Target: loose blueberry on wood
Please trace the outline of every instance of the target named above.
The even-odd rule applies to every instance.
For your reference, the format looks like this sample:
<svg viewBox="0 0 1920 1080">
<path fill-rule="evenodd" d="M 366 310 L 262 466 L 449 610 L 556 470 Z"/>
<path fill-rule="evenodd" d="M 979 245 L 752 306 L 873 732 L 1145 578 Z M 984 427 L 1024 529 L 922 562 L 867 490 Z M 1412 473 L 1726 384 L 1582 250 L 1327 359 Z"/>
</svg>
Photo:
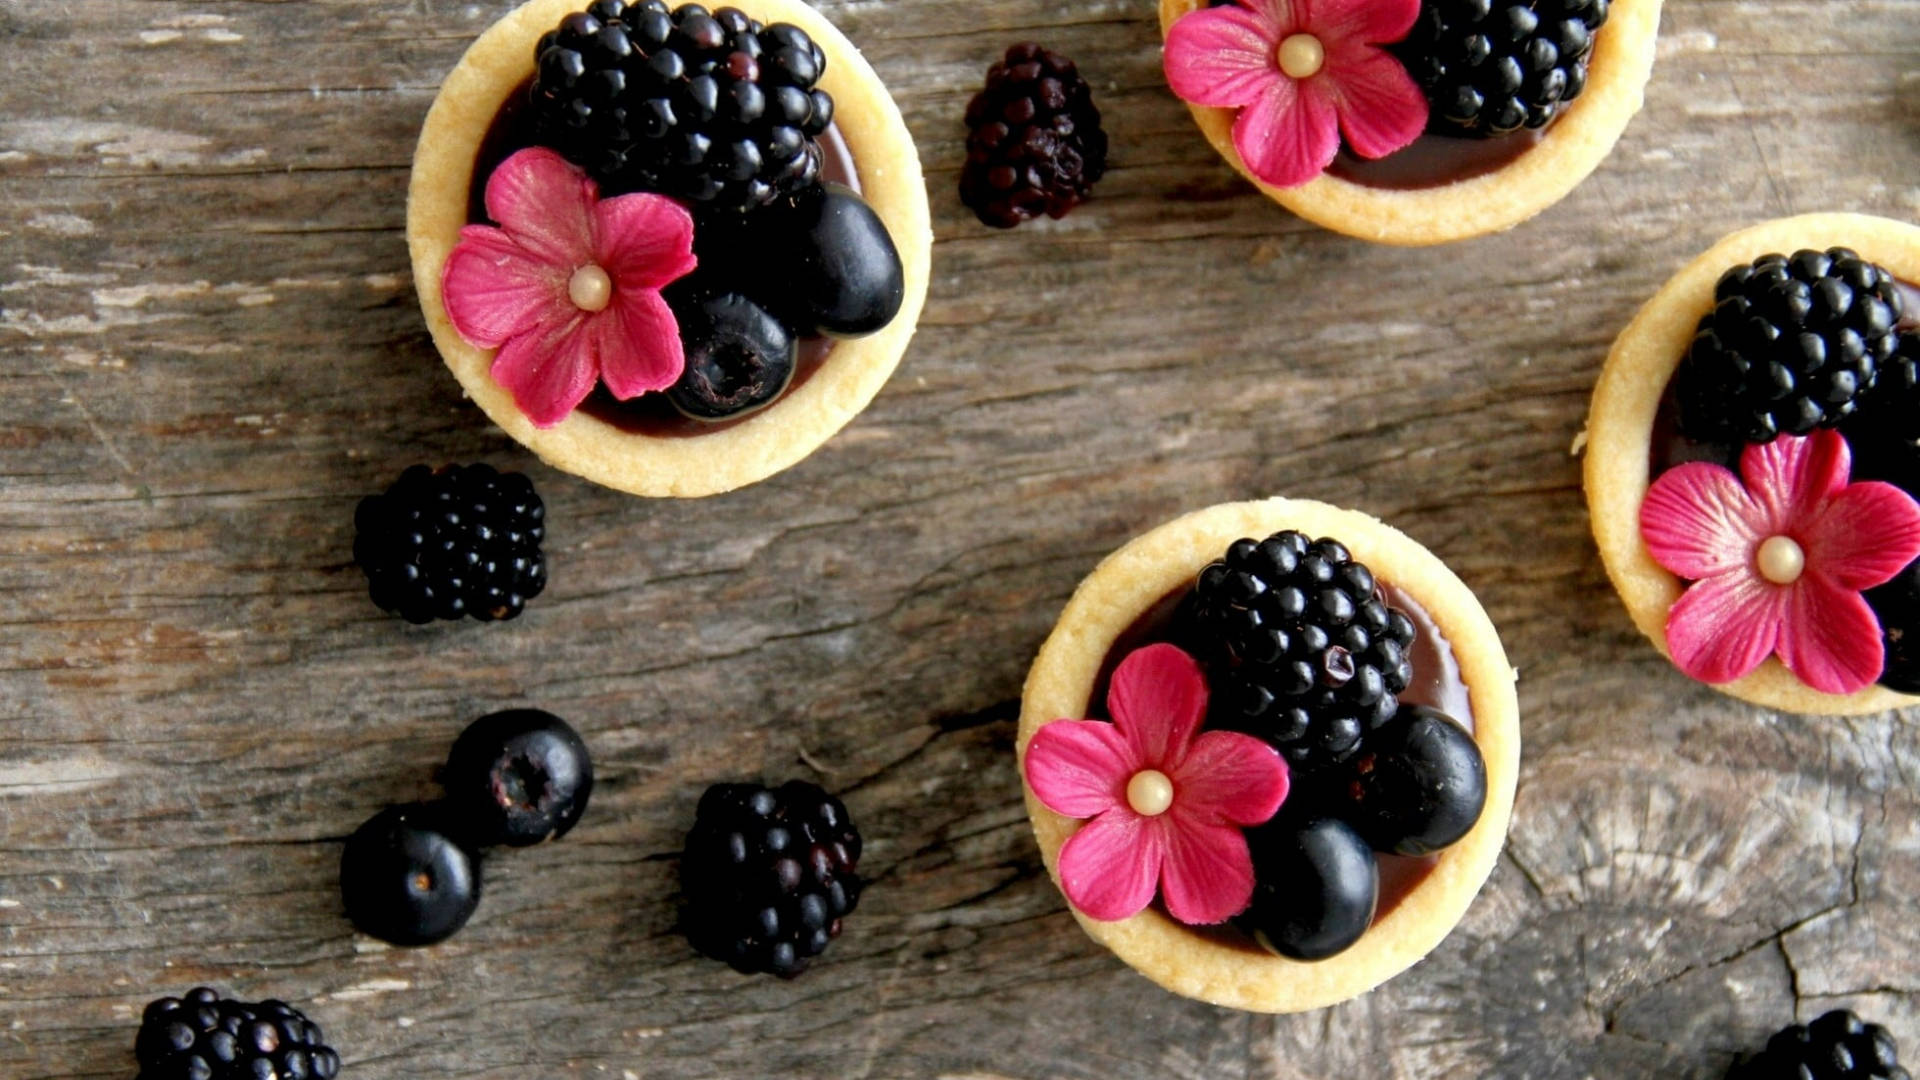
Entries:
<svg viewBox="0 0 1920 1080">
<path fill-rule="evenodd" d="M 1336 955 L 1354 944 L 1371 925 L 1379 895 L 1379 869 L 1372 850 L 1352 827 L 1335 818 L 1305 816 L 1284 811 L 1276 820 L 1247 832 L 1256 878 L 1252 904 L 1235 922 L 1272 952 L 1297 960 L 1320 960 Z"/>
<path fill-rule="evenodd" d="M 1479 819 L 1487 796 L 1485 761 L 1473 737 L 1448 715 L 1427 706 L 1402 706 L 1388 722 L 1371 735 L 1365 748 L 1345 765 L 1345 796 L 1349 804 L 1341 813 L 1375 849 L 1410 856 L 1427 856 L 1465 837 Z"/>
<path fill-rule="evenodd" d="M 442 941 L 463 927 L 478 905 L 481 883 L 478 860 L 450 837 L 443 807 L 425 804 L 390 807 L 361 826 L 347 841 L 341 864 L 341 891 L 348 918 L 363 932 L 397 945 L 422 946 Z"/>
<path fill-rule="evenodd" d="M 578 733 L 562 719 L 538 709 L 517 709 L 494 713 L 473 722 L 454 743 L 443 776 L 452 815 L 469 844 L 527 846 L 565 835 L 584 814 L 593 785 L 593 770 L 588 750 Z"/>
<path fill-rule="evenodd" d="M 677 384 L 666 392 L 669 400 L 681 413 L 696 420 L 713 421 L 734 418 L 772 403 L 792 381 L 797 361 L 797 342 L 791 331 L 759 304 L 736 292 L 702 293 L 697 287 L 678 293 L 668 292 L 679 322 L 685 354 L 685 369 Z"/>
</svg>

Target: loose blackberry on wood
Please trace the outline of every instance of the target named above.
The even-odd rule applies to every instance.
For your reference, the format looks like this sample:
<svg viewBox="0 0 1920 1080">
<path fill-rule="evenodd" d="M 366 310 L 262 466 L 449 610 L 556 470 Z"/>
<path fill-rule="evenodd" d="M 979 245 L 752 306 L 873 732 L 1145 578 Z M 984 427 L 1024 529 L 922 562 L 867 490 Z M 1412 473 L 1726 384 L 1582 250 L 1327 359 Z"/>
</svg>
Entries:
<svg viewBox="0 0 1920 1080">
<path fill-rule="evenodd" d="M 815 140 L 833 121 L 833 99 L 816 85 L 827 64 L 824 52 L 805 32 L 789 24 L 764 25 L 730 6 L 711 11 L 691 2 L 670 10 L 662 0 L 597 0 L 585 10 L 568 16 L 539 42 L 532 102 L 540 139 L 580 165 L 613 192 L 648 190 L 703 206 L 746 211 L 809 187 L 819 179 L 823 153 Z"/>
<path fill-rule="evenodd" d="M 1209 723 L 1262 737 L 1278 748 L 1296 770 L 1316 770 L 1347 760 L 1360 748 L 1367 733 L 1390 719 L 1413 674 L 1408 652 L 1416 636 L 1413 621 L 1385 601 L 1371 572 L 1334 539 L 1313 540 L 1291 529 L 1258 542 L 1243 538 L 1229 547 L 1224 558 L 1206 567 L 1182 607 L 1176 634 L 1189 651 L 1208 664 L 1214 694 Z"/>
<path fill-rule="evenodd" d="M 1880 365 L 1896 354 L 1902 303 L 1892 275 L 1847 249 L 1803 250 L 1790 257 L 1773 253 L 1727 271 L 1716 284 L 1714 309 L 1704 317 L 1674 379 L 1681 431 L 1696 440 L 1763 443 L 1783 434 L 1803 435 L 1821 426 L 1834 426 L 1853 413 L 1876 382 Z"/>
<path fill-rule="evenodd" d="M 1850 1011 L 1838 1010 L 1828 1012 L 1806 1025 L 1793 1024 L 1772 1036 L 1764 1052 L 1734 1067 L 1728 1080 L 1911 1080 L 1910 1073 L 1898 1063 L 1898 1048 L 1892 1036 L 1880 1025 L 1864 1023 Z"/>
<path fill-rule="evenodd" d="M 1542 129 L 1585 89 L 1594 36 L 1607 19 L 1609 0 L 1424 0 L 1420 17 L 1406 40 L 1394 49 L 1426 92 L 1431 108 L 1430 131 L 1481 138 L 1508 134 L 1525 128 Z"/>
<path fill-rule="evenodd" d="M 211 989 L 200 986 L 181 998 L 161 997 L 146 1006 L 134 1053 L 141 1068 L 139 1080 L 332 1080 L 340 1071 L 340 1056 L 324 1042 L 323 1031 L 298 1010 L 275 999 L 253 1004 L 224 998 Z"/>
<path fill-rule="evenodd" d="M 422 464 L 410 467 L 382 494 L 363 498 L 356 511 L 355 559 L 367 574 L 371 598 L 380 607 L 416 623 L 469 616 L 482 621 L 512 619 L 546 586 L 546 566 L 539 546 L 544 536 L 544 506 L 527 477 L 479 464 L 468 466 L 451 465 L 435 471 Z"/>
<path fill-rule="evenodd" d="M 854 909 L 862 885 L 856 872 L 862 838 L 840 801 L 813 784 L 792 780 L 773 790 L 756 784 L 716 784 L 703 794 L 683 855 L 684 927 L 694 947 L 744 973 L 766 972 L 786 977 L 797 975 L 841 933 L 841 919 Z"/>
<path fill-rule="evenodd" d="M 1088 198 L 1093 184 L 1105 173 L 1108 141 L 1088 85 L 1071 60 L 1031 42 L 1009 47 L 1004 59 L 990 68 L 984 89 L 974 96 L 967 109 L 967 157 L 960 179 L 960 198 L 987 225 L 1006 229 L 1043 214 L 1057 219 Z"/>
</svg>

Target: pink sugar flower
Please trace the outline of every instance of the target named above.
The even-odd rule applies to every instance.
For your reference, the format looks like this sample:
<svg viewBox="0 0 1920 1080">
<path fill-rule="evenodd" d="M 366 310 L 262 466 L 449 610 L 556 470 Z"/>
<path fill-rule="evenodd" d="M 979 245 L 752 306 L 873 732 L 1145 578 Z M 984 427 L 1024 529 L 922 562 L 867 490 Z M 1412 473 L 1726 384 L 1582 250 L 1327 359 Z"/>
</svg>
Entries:
<svg viewBox="0 0 1920 1080">
<path fill-rule="evenodd" d="M 446 263 L 442 283 L 445 308 L 457 332 L 477 348 L 498 348 L 490 372 L 537 428 L 551 427 L 564 420 L 601 380 L 619 400 L 673 386 L 685 363 L 677 322 L 659 290 L 694 269 L 692 215 L 678 203 L 656 194 L 636 193 L 600 200 L 595 182 L 553 150 L 537 147 L 518 151 L 499 165 L 488 179 L 484 197 L 487 214 L 499 226 L 467 225 Z"/>
<path fill-rule="evenodd" d="M 1424 130 L 1430 112 L 1424 94 L 1397 58 L 1379 46 L 1405 39 L 1420 11 L 1420 0 L 1243 0 L 1231 5 L 1200 8 L 1176 20 L 1167 37 L 1164 64 L 1169 84 L 1177 96 L 1196 105 L 1240 109 L 1233 128 L 1234 144 L 1246 166 L 1258 178 L 1275 187 L 1297 187 L 1315 178 L 1335 159 L 1343 131 L 1349 147 L 1363 158 L 1379 158 L 1408 146 Z"/>
<path fill-rule="evenodd" d="M 1026 748 L 1026 780 L 1042 803 L 1060 815 L 1089 819 L 1063 844 L 1058 867 L 1066 897 L 1083 913 L 1102 922 L 1125 919 L 1147 907 L 1159 889 L 1173 918 L 1192 925 L 1219 923 L 1243 911 L 1250 902 L 1255 879 L 1243 828 L 1264 823 L 1274 815 L 1287 795 L 1290 775 L 1275 749 L 1252 736 L 1222 731 L 1197 732 L 1206 711 L 1208 686 L 1197 662 L 1174 645 L 1154 644 L 1131 652 L 1115 670 L 1107 698 L 1113 722 L 1060 720 L 1041 726 Z"/>
<path fill-rule="evenodd" d="M 1707 683 L 1725 683 L 1747 675 L 1773 653 L 1806 685 L 1829 694 L 1852 694 L 1880 677 L 1885 653 L 1880 626 L 1860 592 L 1886 582 L 1920 555 L 1920 504 L 1899 488 L 1880 482 L 1849 483 L 1850 451 L 1837 432 L 1821 430 L 1807 437 L 1785 436 L 1743 449 L 1739 476 L 1720 465 L 1696 461 L 1667 471 L 1654 481 L 1639 514 L 1643 539 L 1654 561 L 1691 584 L 1669 611 L 1666 632 L 1671 656 L 1684 673 Z"/>
</svg>

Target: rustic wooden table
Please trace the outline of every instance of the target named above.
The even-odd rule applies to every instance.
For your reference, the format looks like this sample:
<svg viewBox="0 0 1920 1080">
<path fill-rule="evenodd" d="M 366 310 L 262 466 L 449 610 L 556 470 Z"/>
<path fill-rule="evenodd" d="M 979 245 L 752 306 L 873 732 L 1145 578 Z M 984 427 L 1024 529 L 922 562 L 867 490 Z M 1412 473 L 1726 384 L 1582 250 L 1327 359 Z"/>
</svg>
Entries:
<svg viewBox="0 0 1920 1080">
<path fill-rule="evenodd" d="M 127 1078 L 139 1008 L 198 983 L 306 1004 L 346 1055 L 349 1077 L 1473 1078 L 1712 1078 L 1782 1022 L 1845 1004 L 1880 1017 L 1920 1052 L 1920 728 L 1911 714 L 1838 721 L 1763 714 L 1682 679 L 1633 631 L 1598 567 L 1569 450 L 1608 341 L 1667 274 L 1722 233 L 1754 220 L 1829 207 L 1920 217 L 1920 1 L 1669 0 L 1649 104 L 1608 163 L 1564 203 L 1510 234 L 1418 253 L 1372 247 L 1304 225 L 1236 180 L 1164 87 L 1150 2 L 826 2 L 895 90 L 927 167 L 939 239 L 931 301 L 914 347 L 886 393 L 847 431 L 800 467 L 745 492 L 697 502 L 637 501 L 548 470 L 486 423 L 435 358 L 414 301 L 402 228 L 411 144 L 439 79 L 506 1 L 0 0 L 0 717 L 0 1076 Z M 1124 539 L 1186 509 L 1279 491 L 1382 514 L 1439 552 L 1480 593 L 1520 669 L 1526 757 L 1509 852 L 1464 923 L 1428 961 L 1368 997 L 1318 1014 L 1274 1020 L 1163 994 L 1082 936 L 1040 867 L 1011 762 L 1013 715 L 1026 666 L 1076 581 Z M 349 931 L 334 888 L 341 837 L 381 805 L 430 794 L 433 767 L 467 719 L 521 702 L 569 716 L 593 744 L 603 779 L 585 823 L 564 843 L 493 860 L 479 917 L 440 948 L 388 951 Z M 798 982 L 743 978 L 692 953 L 675 931 L 676 847 L 706 783 L 752 776 L 813 778 L 843 792 L 866 833 L 873 887 L 826 962 Z M 552 586 L 515 624 L 409 627 L 374 610 L 350 555 L 353 503 L 415 461 L 485 460 L 531 473 L 550 505 Z M 1094 79 L 1116 147 L 1099 199 L 1064 221 L 1002 234 L 978 226 L 954 196 L 963 104 L 1000 48 L 1032 36 L 1077 57 Z"/>
</svg>

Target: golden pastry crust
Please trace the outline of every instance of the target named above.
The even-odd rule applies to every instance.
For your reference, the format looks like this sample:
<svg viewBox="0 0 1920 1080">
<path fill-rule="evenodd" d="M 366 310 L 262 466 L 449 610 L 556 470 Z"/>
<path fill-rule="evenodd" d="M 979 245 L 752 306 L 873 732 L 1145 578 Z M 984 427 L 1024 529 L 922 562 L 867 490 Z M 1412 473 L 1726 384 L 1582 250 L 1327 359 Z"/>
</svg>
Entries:
<svg viewBox="0 0 1920 1080">
<path fill-rule="evenodd" d="M 808 32 L 829 58 L 821 86 L 836 99 L 836 122 L 854 158 L 864 196 L 887 225 L 904 264 L 905 299 L 896 318 L 877 334 L 837 343 L 820 369 L 769 407 L 735 424 L 697 435 L 656 437 L 628 432 L 579 411 L 549 430 L 535 428 L 488 373 L 493 354 L 462 341 L 445 314 L 440 289 L 443 266 L 465 223 L 476 153 L 504 100 L 534 72 L 534 43 L 567 14 L 585 8 L 587 0 L 529 0 L 481 34 L 444 82 L 429 112 L 415 155 L 409 192 L 408 237 L 417 292 L 436 347 L 467 393 L 503 430 L 557 468 L 635 495 L 691 497 L 722 493 L 763 479 L 805 458 L 865 408 L 892 374 L 914 331 L 928 288 L 932 236 L 928 203 L 916 149 L 895 103 L 861 54 L 829 21 L 800 0 L 744 0 L 738 5 L 763 22 L 788 22 Z"/>
<path fill-rule="evenodd" d="M 1346 951 L 1325 961 L 1302 963 L 1194 931 L 1153 908 L 1121 922 L 1098 922 L 1073 911 L 1087 933 L 1137 970 L 1170 991 L 1214 1004 L 1259 1012 L 1288 1013 L 1323 1007 L 1360 995 L 1404 970 L 1433 950 L 1460 920 L 1497 861 L 1509 825 L 1521 746 L 1514 675 L 1492 623 L 1468 588 L 1432 553 L 1400 532 L 1366 515 L 1316 502 L 1275 498 L 1217 505 L 1174 520 L 1135 539 L 1104 560 L 1079 586 L 1038 655 L 1025 684 L 1016 750 L 1022 762 L 1028 742 L 1041 725 L 1056 719 L 1086 717 L 1094 682 L 1116 637 L 1241 537 L 1259 538 L 1287 528 L 1340 540 L 1381 579 L 1415 597 L 1446 635 L 1470 695 L 1476 740 L 1487 763 L 1488 799 L 1480 820 L 1466 837 L 1442 853 L 1434 870 Z M 1028 788 L 1025 800 L 1043 858 L 1058 885 L 1058 850 L 1080 823 L 1047 810 Z"/>
<path fill-rule="evenodd" d="M 1659 402 L 1693 338 L 1700 318 L 1712 309 L 1715 284 L 1727 269 L 1769 253 L 1845 246 L 1887 269 L 1903 282 L 1920 282 L 1920 227 L 1860 214 L 1822 213 L 1772 221 L 1729 235 L 1678 272 L 1645 304 L 1614 344 L 1595 388 L 1586 429 L 1584 482 L 1592 529 L 1608 574 L 1635 624 L 1666 655 L 1668 651 L 1664 630 L 1668 610 L 1682 592 L 1679 579 L 1655 563 L 1645 548 L 1639 529 L 1640 506 L 1649 488 L 1652 429 Z M 1824 694 L 1803 684 L 1772 657 L 1749 676 L 1715 688 L 1758 706 L 1796 713 L 1838 715 L 1878 712 L 1915 703 L 1916 699 L 1875 685 L 1847 696 Z"/>
<path fill-rule="evenodd" d="M 1379 189 L 1324 175 L 1294 189 L 1266 186 L 1250 174 L 1233 145 L 1231 133 L 1235 110 L 1189 105 L 1190 111 L 1209 142 L 1237 170 L 1272 199 L 1299 216 L 1329 229 L 1372 242 L 1404 246 L 1429 246 L 1506 230 L 1523 222 L 1562 199 L 1604 160 L 1641 106 L 1654 59 L 1661 0 L 1614 0 L 1607 23 L 1597 35 L 1586 90 L 1546 131 L 1540 143 L 1496 172 L 1431 188 L 1408 190 Z M 1207 0 L 1159 0 L 1163 38 L 1177 18 L 1206 5 Z"/>
</svg>

